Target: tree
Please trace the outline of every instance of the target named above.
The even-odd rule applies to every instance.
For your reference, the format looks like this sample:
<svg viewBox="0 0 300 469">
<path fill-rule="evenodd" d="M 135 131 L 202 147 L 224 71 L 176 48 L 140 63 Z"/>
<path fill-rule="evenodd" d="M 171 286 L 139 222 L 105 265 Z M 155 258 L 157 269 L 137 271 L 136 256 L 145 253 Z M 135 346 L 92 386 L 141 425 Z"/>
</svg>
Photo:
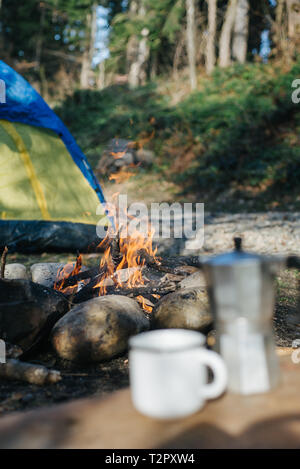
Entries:
<svg viewBox="0 0 300 469">
<path fill-rule="evenodd" d="M 188 55 L 189 69 L 190 85 L 192 90 L 196 89 L 197 84 L 196 69 L 196 64 L 195 41 L 195 5 L 194 0 L 186 0 L 186 6 L 187 28 L 186 32 L 187 38 L 187 51 Z"/>
<path fill-rule="evenodd" d="M 208 29 L 206 47 L 206 70 L 208 74 L 211 74 L 215 66 L 216 60 L 216 30 L 217 8 L 217 0 L 206 0 L 208 5 Z"/>
<path fill-rule="evenodd" d="M 248 38 L 249 14 L 249 0 L 238 0 L 236 11 L 235 21 L 234 26 L 232 48 L 232 54 L 234 59 L 241 63 L 245 63 L 246 59 L 247 52 Z"/>
<path fill-rule="evenodd" d="M 236 16 L 236 12 L 238 0 L 229 0 L 229 2 L 226 11 L 225 17 L 222 28 L 219 43 L 219 67 L 228 67 L 231 62 L 231 43 L 232 33 L 235 21 Z"/>
<path fill-rule="evenodd" d="M 287 6 L 288 28 L 288 35 L 289 41 L 291 48 L 291 54 L 294 55 L 297 46 L 300 42 L 300 0 L 286 0 Z"/>
<path fill-rule="evenodd" d="M 86 18 L 86 33 L 85 31 L 86 39 L 85 48 L 82 57 L 81 71 L 80 78 L 80 82 L 81 88 L 88 88 L 90 84 L 89 82 L 90 76 L 90 72 L 92 68 L 92 63 L 94 55 L 95 49 L 96 25 L 97 20 L 97 16 L 96 12 L 97 6 L 96 2 L 93 2 L 91 6 L 91 11 L 88 11 Z"/>
<path fill-rule="evenodd" d="M 145 83 L 147 74 L 146 71 L 147 62 L 148 60 L 150 51 L 148 42 L 149 30 L 147 27 L 143 27 L 135 43 L 134 56 L 129 68 L 128 77 L 128 81 L 130 86 L 134 87 Z M 142 23 L 144 22 L 146 15 L 146 11 L 145 0 L 140 0 L 137 13 L 139 21 Z"/>
</svg>

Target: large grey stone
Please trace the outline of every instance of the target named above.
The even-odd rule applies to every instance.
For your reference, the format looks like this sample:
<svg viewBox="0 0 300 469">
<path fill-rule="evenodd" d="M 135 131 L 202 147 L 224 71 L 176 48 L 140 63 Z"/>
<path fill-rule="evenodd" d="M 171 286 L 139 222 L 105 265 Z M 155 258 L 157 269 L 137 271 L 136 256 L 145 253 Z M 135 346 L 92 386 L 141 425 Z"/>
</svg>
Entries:
<svg viewBox="0 0 300 469">
<path fill-rule="evenodd" d="M 32 281 L 48 287 L 52 288 L 54 284 L 57 279 L 57 276 L 62 268 L 66 274 L 71 274 L 72 271 L 76 263 L 70 263 L 66 264 L 60 263 L 39 263 L 31 266 L 30 270 L 31 270 Z M 83 271 L 87 270 L 87 266 L 82 266 L 81 269 Z"/>
<path fill-rule="evenodd" d="M 150 165 L 154 162 L 155 158 L 155 153 L 152 151 L 144 148 L 140 148 L 142 149 L 137 150 L 136 155 L 138 161 L 144 165 Z"/>
<path fill-rule="evenodd" d="M 4 277 L 6 279 L 28 279 L 28 274 L 26 268 L 23 264 L 16 263 L 12 263 L 10 264 L 6 264 L 5 268 Z"/>
<path fill-rule="evenodd" d="M 97 362 L 111 358 L 125 351 L 128 346 L 128 340 L 130 336 L 149 329 L 149 321 L 136 301 L 125 296 L 113 295 L 107 295 L 101 297 L 95 298 L 77 305 L 70 310 L 62 319 L 57 322 L 52 331 L 52 343 L 55 350 L 60 357 L 67 360 L 75 362 Z"/>
<path fill-rule="evenodd" d="M 55 282 L 57 275 L 58 271 L 64 267 L 64 264 L 60 263 L 38 263 L 33 265 L 32 265 L 30 269 L 33 282 L 38 283 L 47 287 L 52 288 Z"/>
<path fill-rule="evenodd" d="M 153 311 L 153 326 L 156 328 L 180 328 L 198 330 L 200 331 L 208 327 L 212 322 L 212 318 L 209 309 L 208 297 L 205 289 L 195 288 L 184 288 L 164 296 L 156 305 Z"/>
<path fill-rule="evenodd" d="M 183 288 L 204 288 L 206 287 L 206 283 L 203 272 L 201 270 L 190 275 L 183 279 L 180 283 L 180 287 Z"/>
</svg>

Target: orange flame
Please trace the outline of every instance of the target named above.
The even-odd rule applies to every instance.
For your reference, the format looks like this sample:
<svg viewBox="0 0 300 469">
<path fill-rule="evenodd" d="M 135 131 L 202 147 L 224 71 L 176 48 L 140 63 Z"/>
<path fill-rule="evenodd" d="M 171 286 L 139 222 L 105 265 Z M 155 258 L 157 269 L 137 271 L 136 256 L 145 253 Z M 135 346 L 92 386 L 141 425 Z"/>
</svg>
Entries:
<svg viewBox="0 0 300 469">
<path fill-rule="evenodd" d="M 55 281 L 54 288 L 55 289 L 67 294 L 70 294 L 77 290 L 78 286 L 78 284 L 77 284 L 73 286 L 64 287 L 65 281 L 70 277 L 76 275 L 81 271 L 82 265 L 82 256 L 78 254 L 75 265 L 72 263 L 67 263 L 65 266 L 58 270 Z"/>
<path fill-rule="evenodd" d="M 126 152 L 126 149 L 125 151 L 113 152 L 113 151 L 109 153 L 115 158 L 113 159 L 119 159 L 123 158 Z"/>
<path fill-rule="evenodd" d="M 136 297 L 136 299 L 142 306 L 142 307 L 146 312 L 151 313 L 153 308 L 150 306 L 146 304 L 146 301 L 144 297 L 140 295 Z"/>
<path fill-rule="evenodd" d="M 126 170 L 127 169 L 123 168 L 117 173 L 114 173 L 109 176 L 109 180 L 113 180 L 118 184 L 119 184 L 128 180 L 134 173 Z"/>
<path fill-rule="evenodd" d="M 115 233 L 111 233 L 112 227 L 108 228 L 106 236 L 97 247 L 105 247 L 103 256 L 100 263 L 100 268 L 103 273 L 100 280 L 94 288 L 99 288 L 99 295 L 105 295 L 107 292 L 107 285 L 112 282 L 118 287 L 132 288 L 144 285 L 146 280 L 143 276 L 142 272 L 146 261 L 139 256 L 139 251 L 143 250 L 155 260 L 157 249 L 153 249 L 152 243 L 154 232 L 148 222 L 148 231 L 146 235 L 137 230 L 129 235 L 127 234 L 128 222 L 126 226 L 119 227 L 116 222 L 118 214 L 112 204 L 108 204 L 107 209 L 109 217 L 114 218 L 116 228 Z M 68 265 L 58 273 L 55 288 L 60 289 L 66 293 L 73 292 L 79 285 L 63 288 L 64 281 L 58 288 L 57 283 L 72 276 L 77 274 L 81 269 L 81 256 L 80 261 L 70 273 Z M 109 180 L 113 180 L 118 184 L 127 181 L 134 173 L 122 167 L 119 172 L 109 176 Z M 128 146 L 141 148 L 154 137 L 155 133 L 154 128 L 150 135 L 144 134 L 140 139 Z M 118 236 L 118 259 L 113 259 L 112 244 L 112 236 Z M 141 302 L 145 311 L 151 312 L 152 308 L 146 304 L 145 300 L 141 295 L 136 298 Z M 128 150 L 110 153 L 114 159 L 119 159 L 123 157 Z M 125 281 L 121 273 L 126 268 L 127 276 Z M 149 120 L 152 125 L 156 122 L 154 117 Z M 128 167 L 134 168 L 140 165 L 130 164 Z M 132 218 L 126 213 L 128 221 Z M 113 199 L 119 195 L 114 194 Z"/>
<path fill-rule="evenodd" d="M 145 259 L 141 258 L 140 251 L 143 251 L 155 259 L 157 248 L 153 249 L 152 243 L 154 234 L 154 231 L 148 222 L 147 235 L 135 229 L 133 233 L 128 234 L 128 225 L 131 218 L 127 213 L 123 220 L 128 220 L 126 226 L 118 226 L 117 214 L 115 210 L 114 216 L 116 228 L 114 232 L 110 227 L 107 233 L 105 239 L 101 242 L 99 246 L 105 247 L 104 255 L 101 260 L 100 267 L 104 272 L 100 280 L 94 288 L 99 288 L 99 294 L 104 295 L 107 291 L 107 279 L 111 279 L 117 287 L 124 287 L 129 289 L 140 286 L 145 285 L 145 279 L 142 272 L 145 264 Z M 112 243 L 118 243 L 118 249 L 119 259 L 113 259 L 112 254 Z M 126 279 L 122 278 L 123 269 L 126 269 Z M 113 242 L 112 238 L 115 236 L 118 236 Z"/>
</svg>

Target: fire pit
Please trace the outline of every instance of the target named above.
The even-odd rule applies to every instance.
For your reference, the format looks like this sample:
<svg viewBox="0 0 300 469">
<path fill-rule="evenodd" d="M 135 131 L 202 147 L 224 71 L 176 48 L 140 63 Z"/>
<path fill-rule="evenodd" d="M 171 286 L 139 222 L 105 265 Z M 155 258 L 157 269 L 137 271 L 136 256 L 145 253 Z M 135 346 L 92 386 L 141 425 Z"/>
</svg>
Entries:
<svg viewBox="0 0 300 469">
<path fill-rule="evenodd" d="M 205 286 L 199 267 L 198 256 L 172 258 L 158 257 L 156 249 L 152 244 L 152 233 L 150 229 L 145 236 L 138 232 L 125 236 L 122 228 L 117 228 L 114 233 L 109 232 L 100 245 L 99 266 L 87 268 L 83 265 L 82 256 L 78 253 L 76 261 L 65 265 L 39 264 L 31 266 L 31 276 L 23 266 L 16 268 L 11 264 L 6 264 L 6 251 L 2 258 L 2 278 L 0 282 L 0 337 L 6 342 L 7 364 L 1 366 L 4 385 L 1 389 L 3 411 L 35 405 L 43 405 L 47 400 L 54 401 L 96 393 L 101 395 L 124 386 L 128 385 L 127 347 L 129 336 L 151 328 L 172 327 L 183 327 L 207 332 L 211 329 L 212 320 L 208 310 L 208 303 Z M 24 279 L 19 279 L 21 271 Z"/>
</svg>

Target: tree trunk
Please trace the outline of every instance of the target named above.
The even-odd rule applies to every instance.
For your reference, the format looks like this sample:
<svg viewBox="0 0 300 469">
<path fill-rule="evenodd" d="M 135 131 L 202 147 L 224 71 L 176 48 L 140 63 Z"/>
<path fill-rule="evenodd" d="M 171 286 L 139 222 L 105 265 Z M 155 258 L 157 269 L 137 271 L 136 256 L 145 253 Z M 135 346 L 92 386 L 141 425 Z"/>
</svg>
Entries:
<svg viewBox="0 0 300 469">
<path fill-rule="evenodd" d="M 228 67 L 231 63 L 231 38 L 235 20 L 236 15 L 237 1 L 239 0 L 229 0 L 221 33 L 219 43 L 219 67 Z"/>
<path fill-rule="evenodd" d="M 187 32 L 186 30 L 187 38 L 187 49 L 189 65 L 189 69 L 190 85 L 192 90 L 196 89 L 197 85 L 196 68 L 196 64 L 195 41 L 195 5 L 194 0 L 186 0 L 186 5 L 187 27 Z"/>
<path fill-rule="evenodd" d="M 173 61 L 173 77 L 175 80 L 178 79 L 178 70 L 182 54 L 184 48 L 185 40 L 185 31 L 182 31 L 180 34 L 175 50 Z"/>
<path fill-rule="evenodd" d="M 247 54 L 248 39 L 249 17 L 249 0 L 238 0 L 234 27 L 233 38 L 232 52 L 233 58 L 237 60 L 240 63 L 245 63 Z"/>
<path fill-rule="evenodd" d="M 91 25 L 90 37 L 89 46 L 89 57 L 91 68 L 95 52 L 95 44 L 97 28 L 97 4 L 95 1 L 92 6 Z"/>
<path fill-rule="evenodd" d="M 129 67 L 128 78 L 128 82 L 131 87 L 135 87 L 141 85 L 145 83 L 147 74 L 146 72 L 146 68 L 150 53 L 148 41 L 149 30 L 147 28 L 143 28 L 141 32 L 141 38 L 139 39 L 135 37 L 135 36 L 131 38 L 130 51 L 132 60 Z M 142 21 L 146 15 L 146 10 L 144 0 L 142 0 L 138 10 L 138 15 Z"/>
<path fill-rule="evenodd" d="M 42 49 L 43 41 L 43 32 L 45 21 L 45 15 L 46 11 L 45 7 L 42 5 L 40 6 L 41 10 L 40 23 L 38 37 L 37 36 L 36 47 L 35 60 L 36 64 L 35 66 L 35 70 L 39 70 L 40 66 Z"/>
<path fill-rule="evenodd" d="M 155 80 L 157 76 L 158 72 L 158 55 L 157 51 L 154 51 L 152 55 L 151 66 L 150 76 L 151 80 Z"/>
<path fill-rule="evenodd" d="M 138 51 L 138 39 L 136 35 L 132 35 L 129 39 L 127 44 L 126 51 L 126 55 L 127 73 L 129 74 L 131 66 L 135 59 L 137 55 Z M 137 16 L 138 12 L 138 4 L 137 0 L 130 0 L 129 9 L 129 17 L 131 20 L 135 18 Z"/>
<path fill-rule="evenodd" d="M 89 62 L 89 54 L 87 49 L 83 54 L 82 57 L 81 69 L 80 78 L 80 85 L 81 89 L 85 89 L 89 87 L 89 69 L 90 71 Z"/>
<path fill-rule="evenodd" d="M 287 57 L 288 55 L 287 26 L 286 0 L 277 0 L 276 13 L 275 17 L 275 21 L 273 24 L 273 39 L 275 46 L 273 53 L 278 57 L 283 57 L 281 56 Z"/>
<path fill-rule="evenodd" d="M 104 89 L 105 85 L 105 60 L 102 60 L 99 65 L 99 72 L 97 82 L 97 89 L 101 90 Z"/>
<path fill-rule="evenodd" d="M 96 13 L 97 4 L 93 3 L 91 11 L 87 14 L 86 23 L 86 33 L 87 39 L 85 49 L 82 58 L 80 80 L 80 85 L 82 89 L 88 88 L 90 84 L 89 82 L 91 69 L 92 69 L 92 61 L 94 56 L 95 44 L 96 28 L 96 24 L 97 20 Z"/>
<path fill-rule="evenodd" d="M 297 45 L 300 41 L 300 0 L 286 0 L 287 7 L 288 21 L 288 33 L 290 48 L 291 55 L 294 55 Z"/>
<path fill-rule="evenodd" d="M 206 70 L 208 74 L 211 74 L 215 66 L 216 60 L 216 54 L 215 50 L 216 46 L 216 29 L 217 7 L 217 0 L 207 0 L 208 8 L 208 34 L 206 48 Z"/>
</svg>

